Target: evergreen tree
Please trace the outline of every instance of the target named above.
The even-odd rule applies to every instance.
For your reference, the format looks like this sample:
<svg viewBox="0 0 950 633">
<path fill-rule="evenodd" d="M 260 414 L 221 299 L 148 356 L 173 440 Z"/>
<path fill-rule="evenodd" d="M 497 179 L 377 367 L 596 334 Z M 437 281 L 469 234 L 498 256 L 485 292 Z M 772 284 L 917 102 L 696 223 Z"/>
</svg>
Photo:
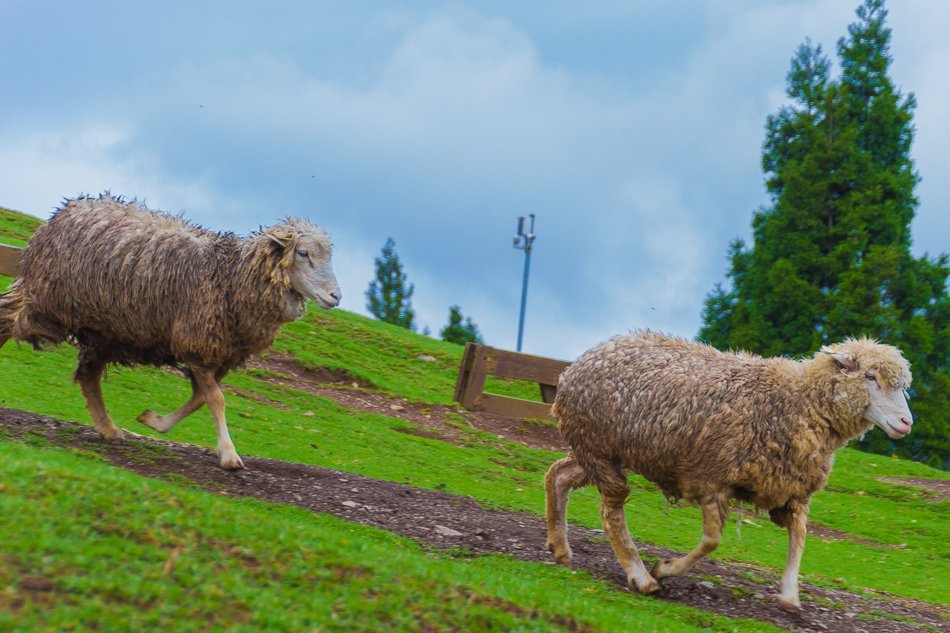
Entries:
<svg viewBox="0 0 950 633">
<path fill-rule="evenodd" d="M 483 343 L 483 340 L 476 325 L 472 321 L 470 317 L 465 318 L 464 323 L 462 314 L 458 305 L 454 305 L 449 308 L 449 319 L 448 323 L 440 332 L 441 339 L 448 342 L 459 344 L 465 344 L 466 342 Z"/>
<path fill-rule="evenodd" d="M 414 292 L 414 284 L 407 284 L 407 278 L 395 249 L 395 241 L 389 237 L 382 249 L 381 257 L 375 258 L 375 279 L 370 284 L 366 294 L 368 311 L 379 320 L 397 325 L 415 331 L 414 321 L 415 313 L 411 306 L 411 298 Z"/>
<path fill-rule="evenodd" d="M 807 40 L 795 53 L 787 79 L 790 104 L 768 118 L 762 163 L 771 204 L 753 214 L 753 247 L 736 240 L 729 249 L 731 289 L 719 285 L 707 296 L 699 338 L 720 348 L 741 348 L 767 355 L 805 355 L 846 336 L 867 335 L 900 347 L 912 365 L 914 376 L 911 405 L 916 418 L 913 434 L 895 444 L 880 433 L 869 433 L 858 445 L 874 452 L 895 453 L 944 467 L 950 466 L 950 300 L 947 293 L 948 257 L 912 257 L 910 227 L 918 202 L 914 191 L 919 178 L 910 155 L 914 95 L 901 96 L 888 76 L 890 29 L 885 26 L 884 0 L 866 0 L 857 11 L 858 19 L 836 46 L 842 70 L 840 81 L 830 78 L 828 58 Z"/>
</svg>

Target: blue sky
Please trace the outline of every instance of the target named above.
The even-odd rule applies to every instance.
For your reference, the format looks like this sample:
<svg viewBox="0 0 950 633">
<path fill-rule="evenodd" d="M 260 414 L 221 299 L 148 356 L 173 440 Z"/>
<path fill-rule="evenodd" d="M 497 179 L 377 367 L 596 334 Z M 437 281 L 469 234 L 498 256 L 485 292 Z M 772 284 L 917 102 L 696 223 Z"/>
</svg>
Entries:
<svg viewBox="0 0 950 633">
<path fill-rule="evenodd" d="M 510 245 L 517 215 L 537 214 L 524 351 L 570 359 L 613 334 L 642 326 L 691 337 L 698 331 L 704 295 L 725 276 L 728 241 L 749 236 L 751 213 L 767 201 L 759 164 L 766 117 L 784 103 L 785 77 L 793 51 L 807 36 L 830 52 L 851 22 L 859 0 L 695 0 L 688 2 L 228 2 L 48 2 L 0 0 L 4 42 L 0 73 L 6 96 L 0 102 L 0 204 L 45 218 L 64 197 L 109 190 L 194 219 L 211 229 L 243 232 L 298 214 L 326 227 L 334 238 L 344 309 L 365 313 L 364 292 L 373 275 L 373 259 L 391 236 L 416 290 L 418 321 L 436 333 L 447 321 L 449 304 L 460 304 L 492 345 L 515 347 L 523 256 Z M 913 228 L 915 254 L 950 251 L 950 180 L 946 173 L 950 52 L 950 4 L 939 0 L 890 1 L 894 83 L 918 98 L 913 155 L 923 180 L 918 189 L 921 204 Z"/>
</svg>

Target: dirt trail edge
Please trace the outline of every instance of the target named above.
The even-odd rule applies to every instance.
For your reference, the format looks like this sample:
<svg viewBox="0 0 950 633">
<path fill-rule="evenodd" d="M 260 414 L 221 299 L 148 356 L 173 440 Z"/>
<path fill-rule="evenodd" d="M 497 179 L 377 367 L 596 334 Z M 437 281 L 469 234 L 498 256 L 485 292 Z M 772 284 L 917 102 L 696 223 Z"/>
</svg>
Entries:
<svg viewBox="0 0 950 633">
<path fill-rule="evenodd" d="M 478 553 L 507 554 L 522 561 L 552 563 L 545 546 L 546 531 L 542 517 L 517 512 L 486 510 L 473 499 L 317 467 L 245 456 L 246 470 L 232 473 L 221 470 L 213 450 L 137 436 L 117 444 L 103 441 L 91 427 L 54 419 L 27 412 L 0 408 L 0 437 L 16 440 L 32 436 L 43 437 L 50 444 L 95 452 L 114 464 L 148 477 L 183 476 L 210 492 L 231 496 L 253 497 L 271 502 L 289 504 L 394 532 L 435 548 L 460 548 Z M 756 619 L 797 631 L 864 631 L 873 632 L 950 630 L 950 610 L 931 604 L 894 596 L 866 597 L 840 589 L 802 585 L 803 612 L 798 615 L 786 614 L 777 607 L 774 600 L 778 579 L 769 569 L 705 559 L 686 578 L 666 579 L 657 598 L 728 616 Z M 571 525 L 570 537 L 575 556 L 573 567 L 613 583 L 621 591 L 626 591 L 625 580 L 602 531 Z M 638 543 L 647 558 L 673 556 L 672 551 Z"/>
</svg>

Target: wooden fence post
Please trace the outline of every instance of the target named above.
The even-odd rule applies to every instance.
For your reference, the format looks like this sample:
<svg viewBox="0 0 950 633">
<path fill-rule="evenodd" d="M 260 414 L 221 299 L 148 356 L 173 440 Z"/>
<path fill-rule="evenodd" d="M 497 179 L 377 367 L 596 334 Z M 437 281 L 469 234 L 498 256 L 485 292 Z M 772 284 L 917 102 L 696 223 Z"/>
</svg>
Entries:
<svg viewBox="0 0 950 633">
<path fill-rule="evenodd" d="M 473 410 L 479 397 L 482 393 L 488 372 L 488 347 L 480 344 L 467 343 L 463 359 L 463 366 L 467 369 L 460 373 L 459 383 L 461 388 L 460 393 L 457 388 L 457 398 L 464 408 Z"/>
<path fill-rule="evenodd" d="M 480 411 L 513 417 L 545 418 L 550 419 L 550 406 L 556 394 L 556 387 L 560 374 L 569 364 L 564 361 L 503 350 L 484 345 L 468 343 L 465 348 L 457 379 L 454 399 L 467 410 Z M 539 383 L 542 402 L 534 401 L 488 393 L 483 390 L 488 375 Z"/>
<path fill-rule="evenodd" d="M 13 277 L 16 275 L 16 271 L 21 251 L 21 249 L 17 247 L 0 244 L 0 275 L 4 275 Z"/>
</svg>

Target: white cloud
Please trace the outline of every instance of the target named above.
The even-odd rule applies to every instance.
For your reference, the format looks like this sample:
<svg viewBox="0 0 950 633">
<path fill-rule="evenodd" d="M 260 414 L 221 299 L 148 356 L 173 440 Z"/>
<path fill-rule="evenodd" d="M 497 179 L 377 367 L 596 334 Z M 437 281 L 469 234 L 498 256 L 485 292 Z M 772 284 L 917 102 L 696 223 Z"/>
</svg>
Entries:
<svg viewBox="0 0 950 633">
<path fill-rule="evenodd" d="M 182 209 L 206 209 L 213 206 L 211 189 L 199 181 L 165 180 L 157 158 L 143 152 L 133 152 L 128 149 L 131 134 L 128 127 L 116 125 L 93 125 L 76 129 L 48 129 L 3 143 L 0 147 L 0 172 L 3 176 L 4 205 L 45 218 L 66 198 L 82 194 L 96 194 L 106 191 L 142 200 L 152 207 L 175 211 Z"/>
</svg>

